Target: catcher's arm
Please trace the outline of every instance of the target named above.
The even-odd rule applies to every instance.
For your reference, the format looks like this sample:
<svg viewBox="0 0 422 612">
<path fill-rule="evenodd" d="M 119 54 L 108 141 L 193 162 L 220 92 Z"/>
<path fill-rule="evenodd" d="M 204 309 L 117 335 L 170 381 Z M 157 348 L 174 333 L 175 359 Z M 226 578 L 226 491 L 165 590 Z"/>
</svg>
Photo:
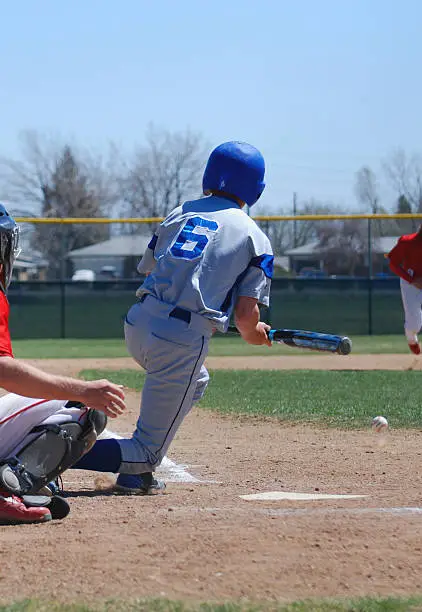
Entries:
<svg viewBox="0 0 422 612">
<path fill-rule="evenodd" d="M 270 326 L 260 321 L 260 313 L 258 305 L 258 300 L 254 298 L 244 296 L 240 296 L 236 302 L 234 314 L 236 326 L 242 337 L 247 343 L 255 345 L 266 345 L 271 346 L 272 344 L 267 334 L 270 329 Z"/>
<path fill-rule="evenodd" d="M 113 418 L 121 414 L 125 408 L 124 393 L 121 387 L 107 380 L 85 381 L 47 373 L 35 367 L 8 356 L 1 356 L 0 361 L 0 386 L 9 392 L 32 398 L 42 398 L 46 400 L 58 399 L 79 401 L 91 407 L 99 410 Z"/>
</svg>

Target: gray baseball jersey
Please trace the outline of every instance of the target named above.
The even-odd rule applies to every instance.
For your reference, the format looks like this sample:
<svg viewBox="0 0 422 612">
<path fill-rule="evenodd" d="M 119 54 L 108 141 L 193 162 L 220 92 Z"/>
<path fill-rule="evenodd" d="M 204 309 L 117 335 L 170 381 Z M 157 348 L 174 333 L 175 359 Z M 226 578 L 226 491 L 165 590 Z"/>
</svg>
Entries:
<svg viewBox="0 0 422 612">
<path fill-rule="evenodd" d="M 273 272 L 273 256 L 269 240 L 256 224 L 237 204 L 226 199 L 211 196 L 207 198 L 187 202 L 173 211 L 159 227 L 138 267 L 139 273 L 151 273 L 137 292 L 138 298 L 148 292 L 164 303 L 172 304 L 211 319 L 219 331 L 225 331 L 237 297 L 244 296 L 256 298 L 262 305 L 269 305 L 270 280 Z"/>
<path fill-rule="evenodd" d="M 213 327 L 225 331 L 237 298 L 243 296 L 256 298 L 261 304 L 268 305 L 273 259 L 270 242 L 251 218 L 236 204 L 227 199 L 212 197 L 188 202 L 173 211 L 158 228 L 138 268 L 139 272 L 149 274 L 137 293 L 140 300 L 128 312 L 125 324 L 125 336 L 128 349 L 133 357 L 146 371 L 146 378 L 142 393 L 141 412 L 132 439 L 118 439 L 122 456 L 120 472 L 124 482 L 133 475 L 154 470 L 161 462 L 179 426 L 194 403 L 201 398 L 206 388 L 209 377 L 204 364 Z"/>
</svg>

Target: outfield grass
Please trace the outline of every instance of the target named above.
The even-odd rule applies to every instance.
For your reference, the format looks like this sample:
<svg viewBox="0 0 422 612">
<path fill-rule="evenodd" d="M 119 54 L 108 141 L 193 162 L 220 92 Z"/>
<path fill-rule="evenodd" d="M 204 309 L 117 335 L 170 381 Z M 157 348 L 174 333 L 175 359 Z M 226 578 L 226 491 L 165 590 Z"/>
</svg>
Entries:
<svg viewBox="0 0 422 612">
<path fill-rule="evenodd" d="M 422 610 L 422 597 L 411 597 L 409 598 L 363 598 L 347 600 L 310 600 L 300 601 L 288 604 L 280 604 L 267 602 L 257 603 L 226 603 L 220 604 L 210 603 L 188 604 L 181 602 L 161 599 L 139 600 L 131 602 L 114 600 L 103 604 L 94 605 L 49 603 L 33 600 L 27 600 L 8 605 L 0 605 L 0 612 L 417 612 Z"/>
<path fill-rule="evenodd" d="M 19 358 L 52 358 L 56 359 L 63 358 L 112 358 L 127 357 L 128 355 L 123 338 L 112 338 L 110 339 L 66 339 L 16 340 L 13 344 L 15 355 Z M 296 355 L 300 354 L 313 355 L 319 354 L 315 352 L 291 348 L 284 345 L 274 344 L 272 348 L 251 346 L 240 338 L 230 334 L 213 338 L 210 344 L 209 356 L 246 356 L 277 355 Z M 400 353 L 408 354 L 409 350 L 404 336 L 400 335 L 390 336 L 352 336 L 353 353 L 360 354 Z"/>
<path fill-rule="evenodd" d="M 306 422 L 346 429 L 367 427 L 375 415 L 384 415 L 393 428 L 422 428 L 422 413 L 420 406 L 422 387 L 420 372 L 414 371 L 311 371 L 304 370 L 272 371 L 238 371 L 216 370 L 211 372 L 210 384 L 200 405 L 204 408 L 219 411 L 226 414 L 270 417 L 296 422 Z M 136 390 L 142 389 L 144 375 L 141 370 L 83 370 L 80 375 L 87 379 L 106 378 Z"/>
<path fill-rule="evenodd" d="M 37 340 L 33 339 L 25 340 L 17 340 L 13 342 L 13 349 L 15 357 L 25 359 L 39 359 L 50 358 L 54 359 L 81 358 L 116 358 L 129 356 L 123 339 L 109 338 L 111 339 L 47 339 Z"/>
</svg>

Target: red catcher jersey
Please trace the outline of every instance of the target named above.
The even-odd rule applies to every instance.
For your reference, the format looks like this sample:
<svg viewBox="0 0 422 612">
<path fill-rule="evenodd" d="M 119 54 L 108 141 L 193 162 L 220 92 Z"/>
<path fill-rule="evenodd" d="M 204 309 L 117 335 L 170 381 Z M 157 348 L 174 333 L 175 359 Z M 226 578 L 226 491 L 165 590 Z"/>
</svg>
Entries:
<svg viewBox="0 0 422 612">
<path fill-rule="evenodd" d="M 422 276 L 422 236 L 415 233 L 411 234 L 400 237 L 400 238 L 395 246 L 388 255 L 392 269 L 404 279 L 411 283 L 414 278 Z M 398 267 L 401 271 L 397 270 Z"/>
<path fill-rule="evenodd" d="M 9 356 L 13 357 L 9 328 L 9 304 L 6 295 L 0 290 L 0 356 Z"/>
</svg>

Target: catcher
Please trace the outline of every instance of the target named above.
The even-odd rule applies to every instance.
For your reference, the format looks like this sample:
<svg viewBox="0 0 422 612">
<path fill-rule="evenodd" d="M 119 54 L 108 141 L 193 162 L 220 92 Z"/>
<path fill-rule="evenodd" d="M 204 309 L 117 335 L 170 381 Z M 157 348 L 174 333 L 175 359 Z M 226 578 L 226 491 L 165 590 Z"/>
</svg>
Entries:
<svg viewBox="0 0 422 612">
<path fill-rule="evenodd" d="M 0 387 L 11 393 L 0 398 L 0 524 L 8 524 L 42 522 L 66 516 L 69 510 L 67 502 L 59 496 L 52 495 L 47 485 L 81 458 L 94 444 L 98 436 L 105 428 L 107 417 L 115 418 L 125 410 L 124 395 L 122 388 L 106 380 L 85 381 L 49 374 L 13 358 L 9 328 L 9 306 L 6 294 L 11 278 L 14 261 L 19 253 L 19 228 L 4 206 L 0 203 Z"/>
</svg>

